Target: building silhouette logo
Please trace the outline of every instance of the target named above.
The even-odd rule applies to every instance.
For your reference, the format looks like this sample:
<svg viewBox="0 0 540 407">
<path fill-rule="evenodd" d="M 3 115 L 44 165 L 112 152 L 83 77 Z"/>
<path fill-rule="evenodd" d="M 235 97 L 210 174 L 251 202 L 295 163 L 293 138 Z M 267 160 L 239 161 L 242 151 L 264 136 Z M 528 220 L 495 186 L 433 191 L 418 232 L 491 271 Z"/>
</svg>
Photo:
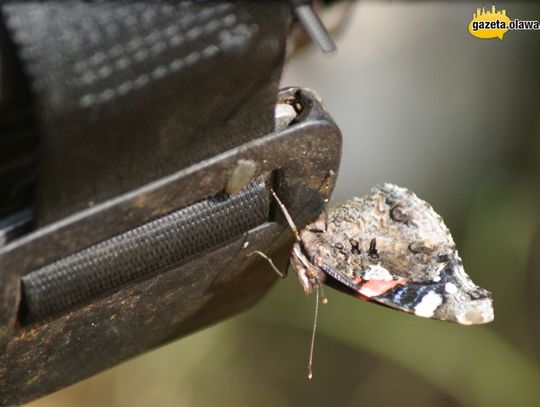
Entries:
<svg viewBox="0 0 540 407">
<path fill-rule="evenodd" d="M 486 11 L 484 7 L 478 8 L 473 14 L 472 19 L 469 24 L 468 30 L 471 35 L 477 38 L 485 39 L 498 38 L 502 40 L 504 36 L 509 29 L 511 20 L 506 13 L 506 10 L 497 11 L 495 6 L 493 4 L 491 10 Z"/>
</svg>

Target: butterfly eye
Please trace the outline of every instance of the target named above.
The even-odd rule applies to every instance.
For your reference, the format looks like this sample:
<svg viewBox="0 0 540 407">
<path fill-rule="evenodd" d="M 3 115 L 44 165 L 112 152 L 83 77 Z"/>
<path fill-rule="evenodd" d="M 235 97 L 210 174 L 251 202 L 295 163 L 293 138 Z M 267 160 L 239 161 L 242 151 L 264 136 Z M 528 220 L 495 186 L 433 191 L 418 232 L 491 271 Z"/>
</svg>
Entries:
<svg viewBox="0 0 540 407">
<path fill-rule="evenodd" d="M 406 223 L 409 219 L 409 217 L 407 213 L 403 207 L 399 204 L 396 204 L 390 211 L 390 215 L 391 219 L 397 222 L 402 223 Z"/>
</svg>

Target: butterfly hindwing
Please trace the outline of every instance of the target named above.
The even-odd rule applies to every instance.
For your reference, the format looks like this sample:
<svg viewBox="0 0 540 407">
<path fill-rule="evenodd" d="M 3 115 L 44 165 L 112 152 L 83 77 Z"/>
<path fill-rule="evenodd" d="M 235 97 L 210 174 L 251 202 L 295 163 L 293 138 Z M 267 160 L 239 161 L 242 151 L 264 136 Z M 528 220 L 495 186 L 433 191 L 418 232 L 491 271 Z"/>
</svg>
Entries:
<svg viewBox="0 0 540 407">
<path fill-rule="evenodd" d="M 301 231 L 302 247 L 297 246 L 294 253 L 302 253 L 304 266 L 307 262 L 315 269 L 327 275 L 328 284 L 366 300 L 420 316 L 468 324 L 486 323 L 493 319 L 492 301 L 489 292 L 475 285 L 464 270 L 453 240 L 448 229 L 439 215 L 435 213 L 431 206 L 406 189 L 388 183 L 375 188 L 367 195 L 361 199 L 356 198 L 341 205 L 330 208 L 315 222 Z"/>
</svg>

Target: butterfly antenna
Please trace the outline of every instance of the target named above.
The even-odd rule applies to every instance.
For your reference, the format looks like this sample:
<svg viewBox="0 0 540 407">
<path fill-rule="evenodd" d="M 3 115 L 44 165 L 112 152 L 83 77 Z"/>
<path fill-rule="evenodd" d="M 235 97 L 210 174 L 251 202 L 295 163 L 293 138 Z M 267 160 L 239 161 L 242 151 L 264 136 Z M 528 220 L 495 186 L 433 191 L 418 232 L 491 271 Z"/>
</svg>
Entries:
<svg viewBox="0 0 540 407">
<path fill-rule="evenodd" d="M 312 370 L 313 362 L 313 358 L 315 339 L 317 325 L 318 317 L 319 301 L 320 291 L 320 286 L 317 286 L 315 307 L 314 320 L 311 340 L 309 356 L 308 367 L 308 379 L 311 380 L 313 376 L 313 368 Z"/>
<path fill-rule="evenodd" d="M 278 197 L 276 193 L 270 187 L 270 190 L 273 196 L 281 210 L 289 225 L 292 231 L 297 242 L 300 242 L 300 238 L 296 225 L 295 225 L 293 220 L 285 206 Z"/>
</svg>

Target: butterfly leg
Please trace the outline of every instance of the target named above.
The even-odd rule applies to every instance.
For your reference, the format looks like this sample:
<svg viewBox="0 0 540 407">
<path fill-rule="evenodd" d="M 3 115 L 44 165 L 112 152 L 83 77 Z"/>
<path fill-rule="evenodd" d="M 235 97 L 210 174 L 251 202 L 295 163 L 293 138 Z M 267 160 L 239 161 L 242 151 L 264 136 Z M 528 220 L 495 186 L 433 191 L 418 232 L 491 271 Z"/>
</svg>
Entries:
<svg viewBox="0 0 540 407">
<path fill-rule="evenodd" d="M 272 268 L 281 278 L 285 278 L 286 276 L 286 272 L 285 274 L 280 271 L 276 266 L 272 260 L 272 259 L 262 252 L 257 250 L 256 250 L 247 255 L 249 256 L 248 257 L 254 254 L 257 254 L 263 258 L 269 263 Z"/>
<path fill-rule="evenodd" d="M 299 242 L 301 240 L 299 235 L 298 230 L 291 216 L 285 206 L 281 201 L 277 195 L 273 190 L 274 189 L 270 189 L 271 192 L 273 196 L 281 210 L 289 225 L 292 231 L 296 241 Z"/>
</svg>

